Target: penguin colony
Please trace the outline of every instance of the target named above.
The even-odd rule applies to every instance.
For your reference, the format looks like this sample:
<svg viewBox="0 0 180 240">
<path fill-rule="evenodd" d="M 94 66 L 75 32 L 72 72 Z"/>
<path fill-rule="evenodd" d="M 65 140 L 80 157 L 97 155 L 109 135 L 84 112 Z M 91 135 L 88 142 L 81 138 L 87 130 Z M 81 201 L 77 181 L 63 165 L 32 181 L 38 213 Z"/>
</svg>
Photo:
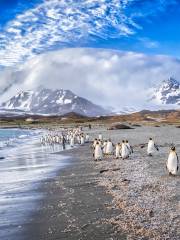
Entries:
<svg viewBox="0 0 180 240">
<path fill-rule="evenodd" d="M 73 128 L 75 129 L 66 130 L 62 132 L 57 131 L 53 132 L 49 132 L 49 133 L 45 135 L 40 138 L 40 141 L 42 145 L 62 145 L 63 149 L 65 149 L 66 144 L 68 144 L 72 147 L 74 147 L 75 144 L 84 145 L 84 143 L 88 143 L 89 141 L 89 135 L 87 132 L 86 134 L 82 132 L 81 128 Z"/>
<path fill-rule="evenodd" d="M 121 140 L 123 141 L 116 144 L 115 144 L 110 140 L 112 139 L 104 140 L 102 134 L 99 134 L 98 138 L 94 138 L 92 146 L 93 152 L 93 156 L 95 161 L 101 160 L 106 156 L 114 155 L 116 159 L 123 158 L 121 159 L 126 159 L 130 157 L 133 153 L 133 148 L 130 144 L 128 140 Z M 74 128 L 65 130 L 62 132 L 57 131 L 53 132 L 50 132 L 40 138 L 40 141 L 42 145 L 62 145 L 62 148 L 65 149 L 67 143 L 68 144 L 73 148 L 76 145 L 83 145 L 90 142 L 90 137 L 88 133 L 83 132 L 81 127 L 77 128 Z M 169 174 L 174 176 L 177 174 L 179 165 L 178 155 L 177 155 L 175 146 L 171 146 L 168 158 L 167 157 L 166 167 Z M 147 145 L 147 156 L 152 157 L 155 152 L 160 150 L 159 149 L 157 145 L 152 138 L 149 138 L 149 141 Z"/>
<path fill-rule="evenodd" d="M 92 146 L 93 150 L 93 156 L 95 161 L 101 160 L 106 156 L 110 155 L 114 155 L 116 159 L 120 158 L 125 159 L 129 158 L 132 153 L 133 155 L 133 148 L 130 144 L 128 140 L 121 140 L 123 141 L 116 144 L 116 145 L 112 143 L 111 139 L 107 140 L 103 140 L 103 138 L 101 134 L 100 134 L 98 138 L 94 139 Z M 176 150 L 174 146 L 171 146 L 169 155 L 166 163 L 166 167 L 169 174 L 175 176 L 177 173 L 179 165 L 178 154 L 177 156 Z M 147 147 L 147 156 L 152 157 L 155 152 L 160 150 L 159 149 L 158 147 L 155 143 L 152 138 L 149 138 L 149 141 Z"/>
</svg>

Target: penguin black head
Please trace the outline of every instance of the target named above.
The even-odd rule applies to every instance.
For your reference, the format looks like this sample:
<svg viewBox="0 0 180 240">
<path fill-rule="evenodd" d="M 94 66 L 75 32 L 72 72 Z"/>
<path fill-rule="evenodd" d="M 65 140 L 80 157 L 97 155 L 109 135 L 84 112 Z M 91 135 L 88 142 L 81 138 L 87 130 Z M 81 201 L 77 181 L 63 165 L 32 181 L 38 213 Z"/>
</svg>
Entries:
<svg viewBox="0 0 180 240">
<path fill-rule="evenodd" d="M 152 138 L 149 138 L 149 140 L 152 140 Z"/>
<path fill-rule="evenodd" d="M 128 143 L 128 140 L 126 140 L 126 143 Z"/>
<path fill-rule="evenodd" d="M 172 145 L 171 150 L 174 151 L 176 150 L 174 145 L 173 147 Z"/>
<path fill-rule="evenodd" d="M 122 143 L 125 143 L 124 139 L 123 141 L 122 139 Z"/>
</svg>

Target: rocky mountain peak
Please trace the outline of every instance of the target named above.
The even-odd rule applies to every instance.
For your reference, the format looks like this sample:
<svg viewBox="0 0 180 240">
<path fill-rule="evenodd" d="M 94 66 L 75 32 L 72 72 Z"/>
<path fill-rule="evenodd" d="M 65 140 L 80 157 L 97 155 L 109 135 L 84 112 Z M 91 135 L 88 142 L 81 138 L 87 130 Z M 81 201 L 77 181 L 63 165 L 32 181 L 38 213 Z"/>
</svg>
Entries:
<svg viewBox="0 0 180 240">
<path fill-rule="evenodd" d="M 25 91 L 21 91 L 7 101 L 2 104 L 1 108 L 8 110 L 21 110 L 27 112 L 31 112 L 35 114 L 50 114 L 61 115 L 65 114 L 69 112 L 73 112 L 84 115 L 91 116 L 103 115 L 108 113 L 108 111 L 84 98 L 78 96 L 69 90 L 60 89 L 56 89 L 56 90 L 44 88 L 41 86 L 36 89 Z"/>
<path fill-rule="evenodd" d="M 171 77 L 169 79 L 162 81 L 162 83 L 153 89 L 152 99 L 161 104 L 169 104 L 180 105 L 180 83 L 175 79 Z"/>
</svg>

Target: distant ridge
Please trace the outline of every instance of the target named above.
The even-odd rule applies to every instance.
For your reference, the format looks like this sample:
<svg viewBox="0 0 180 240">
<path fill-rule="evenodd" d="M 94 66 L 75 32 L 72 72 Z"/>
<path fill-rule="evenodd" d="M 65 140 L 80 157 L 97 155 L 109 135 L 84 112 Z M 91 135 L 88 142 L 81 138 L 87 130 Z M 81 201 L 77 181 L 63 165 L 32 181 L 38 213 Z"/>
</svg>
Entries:
<svg viewBox="0 0 180 240">
<path fill-rule="evenodd" d="M 62 122 L 66 123 L 92 123 L 97 121 L 101 123 L 121 123 L 125 122 L 130 123 L 140 123 L 144 124 L 148 123 L 173 123 L 180 124 L 180 110 L 164 110 L 154 111 L 146 110 L 142 110 L 142 111 L 134 113 L 124 115 L 113 115 L 97 117 L 91 117 L 83 116 L 83 115 L 72 112 L 62 115 L 32 115 L 28 114 L 22 115 L 15 115 L 12 113 L 8 115 L 6 114 L 4 115 L 0 113 L 0 120 L 14 122 L 15 120 L 19 120 L 24 121 L 28 118 L 31 118 L 38 121 L 38 122 L 45 123 L 58 123 Z"/>
</svg>

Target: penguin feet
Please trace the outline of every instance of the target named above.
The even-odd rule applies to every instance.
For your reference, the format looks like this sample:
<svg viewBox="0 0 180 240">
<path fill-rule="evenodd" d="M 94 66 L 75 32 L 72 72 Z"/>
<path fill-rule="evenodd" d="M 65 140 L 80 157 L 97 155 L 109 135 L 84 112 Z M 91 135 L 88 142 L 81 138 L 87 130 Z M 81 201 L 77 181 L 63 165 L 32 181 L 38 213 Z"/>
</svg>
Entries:
<svg viewBox="0 0 180 240">
<path fill-rule="evenodd" d="M 169 176 L 175 177 L 177 175 L 170 173 L 172 172 L 169 172 Z"/>
</svg>

